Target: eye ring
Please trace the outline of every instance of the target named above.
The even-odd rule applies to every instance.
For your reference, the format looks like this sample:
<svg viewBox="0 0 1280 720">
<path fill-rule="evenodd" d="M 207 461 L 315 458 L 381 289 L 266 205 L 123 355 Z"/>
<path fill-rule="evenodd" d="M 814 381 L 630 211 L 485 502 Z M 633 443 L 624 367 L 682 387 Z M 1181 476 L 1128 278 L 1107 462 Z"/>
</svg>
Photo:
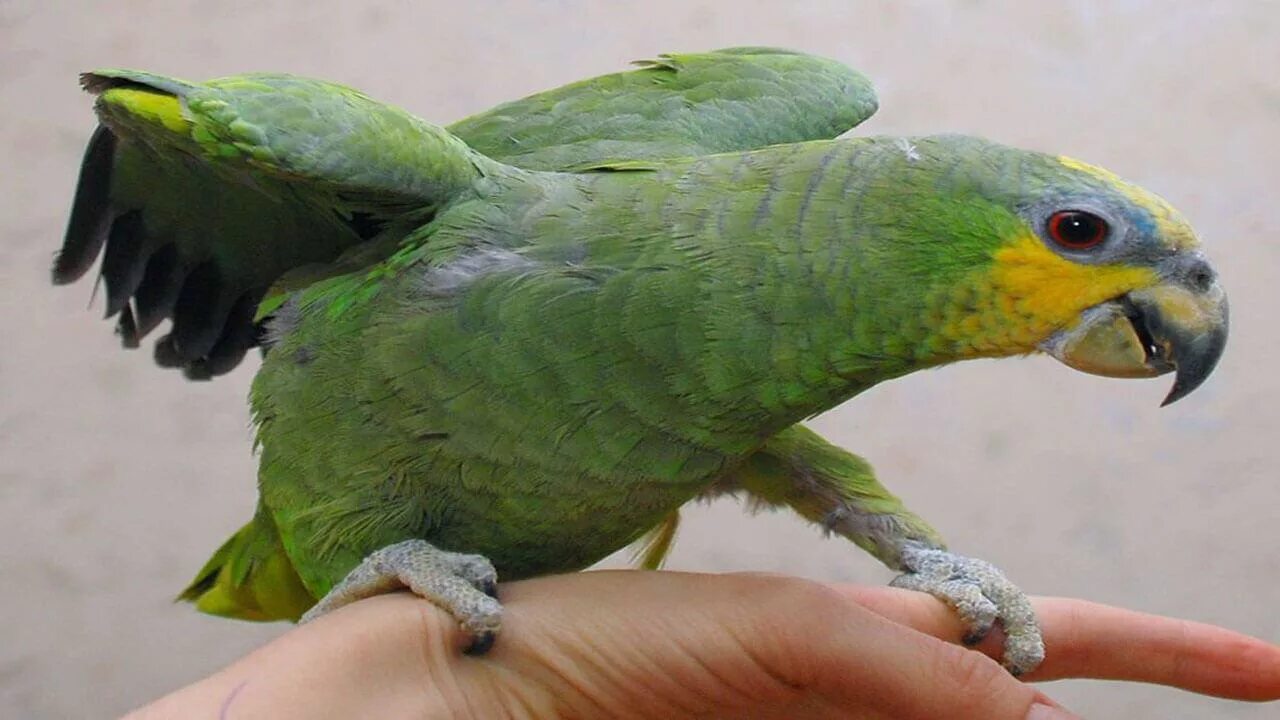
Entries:
<svg viewBox="0 0 1280 720">
<path fill-rule="evenodd" d="M 1052 214 L 1046 222 L 1046 233 L 1050 239 L 1061 247 L 1072 250 L 1088 250 L 1101 244 L 1109 236 L 1110 228 L 1106 220 L 1096 214 L 1081 210 L 1062 210 Z"/>
</svg>

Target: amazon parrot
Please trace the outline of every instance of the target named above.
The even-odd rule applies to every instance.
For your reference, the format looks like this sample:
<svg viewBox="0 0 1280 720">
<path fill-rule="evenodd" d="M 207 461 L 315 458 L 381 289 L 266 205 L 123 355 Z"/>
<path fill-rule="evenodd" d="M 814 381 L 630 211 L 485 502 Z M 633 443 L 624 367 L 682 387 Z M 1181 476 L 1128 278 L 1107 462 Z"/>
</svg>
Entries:
<svg viewBox="0 0 1280 720">
<path fill-rule="evenodd" d="M 866 78 L 832 60 L 767 48 L 736 48 L 698 54 L 675 54 L 506 104 L 443 128 L 338 84 L 281 74 L 249 74 L 196 83 L 128 69 L 83 74 L 100 122 L 88 144 L 53 282 L 70 284 L 101 260 L 99 275 L 122 344 L 132 348 L 167 318 L 172 326 L 154 345 L 154 361 L 200 380 L 227 373 L 255 346 L 264 354 L 250 394 L 259 456 L 259 500 L 254 517 L 215 552 L 180 596 L 204 612 L 252 620 L 306 620 L 363 597 L 405 587 L 453 614 L 479 654 L 491 646 L 502 622 L 496 582 L 580 569 L 629 544 L 641 541 L 645 567 L 658 567 L 673 539 L 681 505 L 730 493 L 768 507 L 787 507 L 832 534 L 847 538 L 901 574 L 893 584 L 935 595 L 956 609 L 976 642 L 998 622 L 1006 633 L 1003 663 L 1015 674 L 1034 669 L 1045 650 L 1027 597 L 990 563 L 949 552 L 936 532 L 881 485 L 868 462 L 828 442 L 800 423 L 886 380 L 956 361 L 1044 352 L 1081 371 L 1126 378 L 1176 372 L 1169 403 L 1203 383 L 1225 347 L 1226 297 L 1188 222 L 1164 200 L 1093 165 L 964 136 L 839 137 L 878 108 Z"/>
</svg>

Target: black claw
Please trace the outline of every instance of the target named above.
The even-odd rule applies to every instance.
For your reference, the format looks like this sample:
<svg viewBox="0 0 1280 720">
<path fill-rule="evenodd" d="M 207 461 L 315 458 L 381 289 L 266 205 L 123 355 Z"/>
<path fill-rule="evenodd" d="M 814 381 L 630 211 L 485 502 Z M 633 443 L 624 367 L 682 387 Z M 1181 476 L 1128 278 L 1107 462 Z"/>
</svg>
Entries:
<svg viewBox="0 0 1280 720">
<path fill-rule="evenodd" d="M 474 635 L 470 644 L 464 651 L 464 654 L 471 656 L 482 656 L 488 653 L 494 645 L 496 638 L 496 633 L 489 631 L 485 631 Z"/>
<path fill-rule="evenodd" d="M 970 632 L 962 638 L 962 644 L 968 647 L 973 647 L 980 643 L 989 635 L 990 628 L 983 630 Z"/>
<path fill-rule="evenodd" d="M 498 599 L 498 588 L 496 580 L 489 579 L 483 582 L 481 589 L 486 595 L 496 600 Z"/>
</svg>

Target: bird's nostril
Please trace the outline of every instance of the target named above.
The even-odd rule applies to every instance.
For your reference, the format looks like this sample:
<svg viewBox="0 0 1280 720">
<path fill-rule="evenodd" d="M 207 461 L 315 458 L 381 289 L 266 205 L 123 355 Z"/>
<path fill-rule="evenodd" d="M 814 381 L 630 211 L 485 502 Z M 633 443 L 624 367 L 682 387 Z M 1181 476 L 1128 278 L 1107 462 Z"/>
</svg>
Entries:
<svg viewBox="0 0 1280 720">
<path fill-rule="evenodd" d="M 1191 265 L 1188 269 L 1187 277 L 1192 288 L 1201 292 L 1206 291 L 1210 288 L 1216 279 L 1216 273 L 1205 261 L 1197 259 Z"/>
</svg>

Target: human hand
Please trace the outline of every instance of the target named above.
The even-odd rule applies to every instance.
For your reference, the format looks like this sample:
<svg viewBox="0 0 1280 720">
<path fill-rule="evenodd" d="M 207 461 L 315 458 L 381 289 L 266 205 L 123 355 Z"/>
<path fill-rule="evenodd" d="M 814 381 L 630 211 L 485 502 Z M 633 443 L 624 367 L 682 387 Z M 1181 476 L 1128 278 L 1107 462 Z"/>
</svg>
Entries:
<svg viewBox="0 0 1280 720">
<path fill-rule="evenodd" d="M 929 595 L 894 589 L 822 584 L 788 577 L 752 574 L 722 575 L 612 571 L 571 574 L 505 584 L 500 588 L 505 609 L 503 632 L 491 653 L 478 659 L 460 654 L 468 640 L 446 614 L 414 596 L 401 593 L 361 601 L 290 632 L 225 669 L 139 711 L 134 718 L 211 716 L 215 708 L 223 718 L 418 718 L 585 717 L 919 718 L 1050 719 L 1074 717 L 983 655 L 953 644 L 964 631 L 952 612 Z M 1047 661 L 1026 680 L 1084 677 L 1168 684 L 1201 693 L 1245 700 L 1280 700 L 1280 647 L 1212 626 L 1137 613 L 1078 600 L 1037 598 L 1035 603 L 1047 646 Z M 977 649 L 999 653 L 1000 639 L 988 637 Z"/>
</svg>

